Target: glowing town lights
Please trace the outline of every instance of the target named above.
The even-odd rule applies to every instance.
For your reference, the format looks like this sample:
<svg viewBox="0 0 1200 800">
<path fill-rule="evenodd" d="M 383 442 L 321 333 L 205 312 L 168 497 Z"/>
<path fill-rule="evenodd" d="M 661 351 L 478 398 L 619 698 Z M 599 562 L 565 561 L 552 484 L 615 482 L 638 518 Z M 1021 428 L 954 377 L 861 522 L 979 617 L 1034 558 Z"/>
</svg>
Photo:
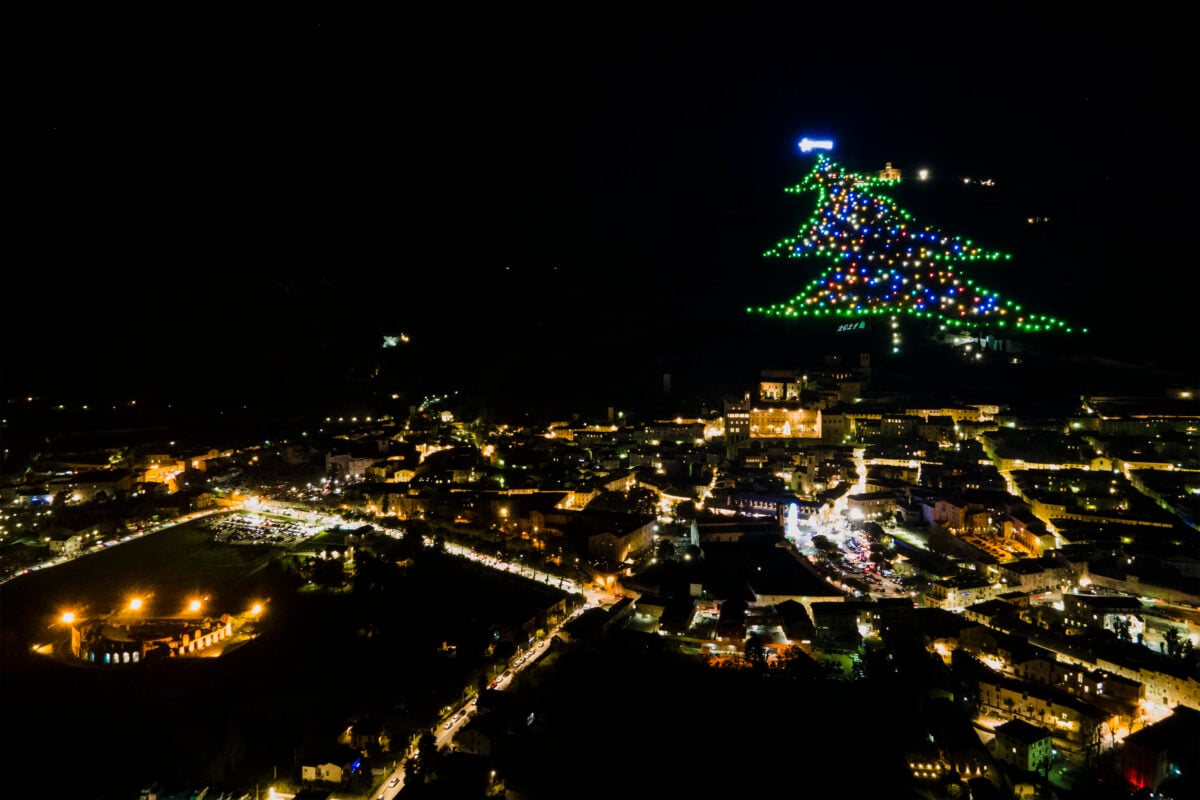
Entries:
<svg viewBox="0 0 1200 800">
<path fill-rule="evenodd" d="M 136 611 L 140 610 L 143 606 L 143 599 L 139 597 L 135 597 L 131 598 L 128 604 L 128 609 L 132 611 Z"/>
<path fill-rule="evenodd" d="M 76 618 L 74 612 L 68 611 L 62 614 L 60 618 L 61 622 L 68 625 L 73 624 Z"/>
<path fill-rule="evenodd" d="M 993 327 L 1026 332 L 1053 331 L 1072 332 L 1065 322 L 1045 315 L 1030 315 L 1014 320 L 1001 320 L 1008 308 L 1021 309 L 960 272 L 969 262 L 1010 260 L 1012 255 L 980 248 L 971 240 L 942 233 L 930 227 L 918 228 L 913 216 L 876 190 L 898 183 L 899 177 L 887 178 L 845 171 L 822 152 L 808 175 L 787 193 L 814 192 L 818 201 L 807 223 L 793 236 L 783 240 L 764 253 L 764 257 L 815 258 L 824 263 L 826 269 L 799 294 L 782 303 L 753 309 L 750 313 L 791 318 L 830 315 L 858 318 L 870 315 L 902 313 L 925 319 L 938 318 L 958 328 L 986 329 Z M 881 265 L 878 270 L 865 266 L 877 258 Z M 810 151 L 819 143 L 807 139 Z M 927 178 L 927 170 L 917 174 Z"/>
</svg>

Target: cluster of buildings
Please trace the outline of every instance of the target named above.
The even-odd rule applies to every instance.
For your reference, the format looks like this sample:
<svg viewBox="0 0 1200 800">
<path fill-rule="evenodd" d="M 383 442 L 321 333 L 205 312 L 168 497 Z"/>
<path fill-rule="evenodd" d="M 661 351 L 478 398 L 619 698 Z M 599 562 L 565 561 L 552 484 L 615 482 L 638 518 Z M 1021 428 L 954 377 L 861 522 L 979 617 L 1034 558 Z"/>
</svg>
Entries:
<svg viewBox="0 0 1200 800">
<path fill-rule="evenodd" d="M 1200 661 L 1192 655 L 1200 641 L 1200 405 L 1191 387 L 1168 387 L 1140 396 L 1084 396 L 1074 413 L 1048 418 L 995 402 L 962 402 L 876 388 L 868 356 L 852 367 L 763 371 L 756 385 L 684 416 L 640 419 L 611 408 L 599 420 L 576 417 L 532 426 L 459 419 L 445 406 L 399 419 L 329 421 L 323 437 L 233 449 L 132 454 L 114 465 L 3 489 L 4 507 L 49 505 L 76 497 L 142 492 L 160 499 L 185 496 L 188 511 L 255 494 L 363 519 L 435 525 L 452 534 L 596 581 L 618 580 L 629 596 L 595 628 L 611 629 L 616 615 L 658 635 L 676 635 L 741 652 L 751 634 L 776 653 L 794 646 L 809 655 L 861 651 L 867 642 L 903 632 L 950 664 L 957 652 L 984 664 L 975 701 L 994 723 L 987 756 L 947 745 L 911 755 L 914 777 L 979 776 L 981 757 L 1035 771 L 1052 755 L 1086 764 L 1120 746 L 1122 774 L 1137 788 L 1158 786 L 1183 762 L 1200 767 Z M 836 521 L 869 534 L 874 562 L 890 576 L 890 593 L 852 577 L 837 583 L 787 532 L 798 523 L 815 528 Z M 672 583 L 653 570 L 657 562 L 729 556 L 756 564 L 737 589 L 695 581 Z M 45 531 L 52 547 L 69 549 L 72 538 L 94 534 L 59 528 Z M 1163 725 L 1185 734 L 1162 737 Z"/>
<path fill-rule="evenodd" d="M 1081 397 L 1078 413 L 1060 418 L 1029 417 L 1000 403 L 957 403 L 872 391 L 868 362 L 855 369 L 797 372 L 765 371 L 758 385 L 701 415 L 633 422 L 610 410 L 605 420 L 563 420 L 535 430 L 500 426 L 455 441 L 467 427 L 449 419 L 439 449 L 426 445 L 415 458 L 390 455 L 394 435 L 382 430 L 327 455 L 326 464 L 344 475 L 349 489 L 339 500 L 347 509 L 411 519 L 450 519 L 552 561 L 583 556 L 598 570 L 614 572 L 629 591 L 629 600 L 595 615 L 594 631 L 633 623 L 657 634 L 709 642 L 712 652 L 740 652 L 751 634 L 774 653 L 795 645 L 808 654 L 851 652 L 901 631 L 950 663 L 957 651 L 983 663 L 974 702 L 993 730 L 984 752 L 947 745 L 912 753 L 913 777 L 976 776 L 1007 763 L 1034 774 L 1055 758 L 1086 765 L 1119 750 L 1118 770 L 1136 788 L 1156 787 L 1200 755 L 1200 660 L 1191 655 L 1200 641 L 1200 562 L 1196 534 L 1200 472 L 1200 407 L 1187 387 L 1148 397 Z M 833 585 L 794 547 L 782 547 L 789 515 L 814 525 L 837 515 L 872 533 L 886 569 L 909 590 L 901 596 L 874 596 Z M 668 590 L 648 568 L 659 542 L 670 539 L 675 555 L 727 551 L 756 565 L 738 591 L 696 583 Z M 612 512 L 611 497 L 623 498 L 628 507 Z"/>
</svg>

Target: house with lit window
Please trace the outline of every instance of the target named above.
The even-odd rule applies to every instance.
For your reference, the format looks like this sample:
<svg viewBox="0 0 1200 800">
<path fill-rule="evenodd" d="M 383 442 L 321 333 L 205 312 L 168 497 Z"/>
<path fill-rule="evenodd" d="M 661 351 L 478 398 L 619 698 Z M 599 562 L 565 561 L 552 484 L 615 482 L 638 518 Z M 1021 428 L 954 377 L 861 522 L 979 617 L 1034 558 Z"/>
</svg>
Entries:
<svg viewBox="0 0 1200 800">
<path fill-rule="evenodd" d="M 1051 731 L 1056 749 L 1074 760 L 1094 757 L 1111 745 L 1117 721 L 1114 714 L 1095 704 L 1050 686 L 1024 682 L 995 673 L 991 677 L 979 680 L 979 706 L 1006 719 L 1017 719 L 1046 728 Z"/>
<path fill-rule="evenodd" d="M 51 554 L 67 557 L 74 557 L 82 551 L 88 542 L 93 540 L 88 531 L 77 531 L 59 526 L 52 526 L 38 532 L 39 538 L 47 544 Z"/>
<path fill-rule="evenodd" d="M 1116 712 L 1126 719 L 1120 726 L 1128 728 L 1138 716 L 1140 704 L 1145 698 L 1145 686 L 1140 682 L 1106 670 L 1096 669 L 1070 661 L 1059 661 L 1050 652 L 1040 650 L 1021 658 L 1014 658 L 1010 665 L 1015 676 L 1019 679 L 1059 688 L 1070 694 L 1084 698 Z"/>
<path fill-rule="evenodd" d="M 65 496 L 70 497 L 73 502 L 85 503 L 106 499 L 111 500 L 129 497 L 134 487 L 134 472 L 130 469 L 117 469 L 113 468 L 79 471 L 51 480 L 48 487 L 53 497 Z"/>
<path fill-rule="evenodd" d="M 969 722 L 964 719 L 934 721 L 939 715 L 934 714 L 927 718 L 928 725 L 923 727 L 923 735 L 902 746 L 910 774 L 920 784 L 937 784 L 953 776 L 961 781 L 983 781 L 977 787 L 978 793 L 970 796 L 982 798 L 994 797 L 983 786 L 999 787 L 1002 778 L 996 767 L 996 762 Z"/>
<path fill-rule="evenodd" d="M 340 783 L 343 779 L 343 775 L 346 771 L 344 767 L 338 765 L 331 762 L 327 762 L 322 764 L 301 767 L 301 776 L 303 781 L 317 781 L 333 783 Z"/>
<path fill-rule="evenodd" d="M 1070 593 L 1064 592 L 1062 596 L 1065 618 L 1070 623 L 1094 630 L 1110 630 L 1127 629 L 1133 640 L 1137 642 L 1137 635 L 1144 630 L 1143 607 L 1138 597 L 1127 595 L 1101 595 Z"/>
<path fill-rule="evenodd" d="M 884 490 L 863 493 L 851 494 L 847 496 L 847 507 L 851 514 L 860 515 L 863 519 L 872 520 L 884 518 L 893 518 L 898 505 L 900 494 L 893 490 Z"/>
<path fill-rule="evenodd" d="M 1072 579 L 1071 569 L 1067 563 L 1050 558 L 1023 558 L 996 564 L 992 569 L 1002 584 L 1010 591 L 1026 593 L 1035 593 L 1056 590 L 1069 583 Z"/>
<path fill-rule="evenodd" d="M 576 521 L 590 530 L 586 533 L 586 545 L 589 558 L 600 559 L 612 564 L 621 564 L 633 554 L 652 547 L 654 534 L 657 526 L 655 516 L 585 511 L 577 512 Z"/>
<path fill-rule="evenodd" d="M 1022 504 L 1010 509 L 1006 517 L 1001 522 L 1004 537 L 1015 540 L 1032 553 L 1039 555 L 1055 549 L 1058 543 L 1056 537 L 1048 528 L 1045 522 L 1034 514 L 1031 508 Z M 1043 573 L 1027 573 L 1033 576 L 1041 576 L 1053 579 L 1059 570 L 1051 563 L 1044 561 L 1033 562 L 1043 567 Z M 1026 590 L 1034 591 L 1041 587 L 1035 587 Z M 1056 584 L 1047 582 L 1046 588 Z"/>
<path fill-rule="evenodd" d="M 899 181 L 901 178 L 901 173 L 899 169 L 893 167 L 891 161 L 885 163 L 885 167 L 882 169 L 877 171 L 877 175 L 880 180 L 889 181 Z"/>
<path fill-rule="evenodd" d="M 754 439 L 787 439 L 791 438 L 814 439 L 821 439 L 821 410 L 809 408 L 796 404 L 772 404 L 765 407 L 752 406 L 749 410 L 749 438 Z"/>
<path fill-rule="evenodd" d="M 634 599 L 635 611 L 635 618 L 642 629 L 654 632 L 660 630 L 660 621 L 667 608 L 672 601 L 672 597 L 648 593 L 643 593 Z"/>
<path fill-rule="evenodd" d="M 990 599 L 963 608 L 961 612 L 964 618 L 978 623 L 992 629 L 1003 630 L 1011 629 L 1018 619 L 1018 608 L 1005 600 L 997 599 Z"/>
<path fill-rule="evenodd" d="M 999 594 L 1000 590 L 986 576 L 976 575 L 956 576 L 932 581 L 924 589 L 924 605 L 937 607 L 950 611 L 959 611 L 971 605 L 993 599 Z"/>
<path fill-rule="evenodd" d="M 916 629 L 916 619 L 914 603 L 910 597 L 881 597 L 864 608 L 863 620 L 876 635 L 883 636 L 913 633 Z"/>
<path fill-rule="evenodd" d="M 465 725 L 454 734 L 454 743 L 456 751 L 489 757 L 495 755 L 504 740 L 513 735 L 513 725 L 509 714 L 487 711 L 470 718 Z"/>
<path fill-rule="evenodd" d="M 862 645 L 862 637 L 859 629 L 860 615 L 867 613 L 867 604 L 853 601 L 839 602 L 827 602 L 823 601 L 810 603 L 817 644 L 820 648 L 828 650 L 853 650 Z"/>
<path fill-rule="evenodd" d="M 993 757 L 998 761 L 1009 764 L 1025 771 L 1036 772 L 1053 757 L 1053 736 L 1049 730 L 1020 719 L 1012 719 L 995 728 L 995 736 L 990 744 Z"/>
</svg>

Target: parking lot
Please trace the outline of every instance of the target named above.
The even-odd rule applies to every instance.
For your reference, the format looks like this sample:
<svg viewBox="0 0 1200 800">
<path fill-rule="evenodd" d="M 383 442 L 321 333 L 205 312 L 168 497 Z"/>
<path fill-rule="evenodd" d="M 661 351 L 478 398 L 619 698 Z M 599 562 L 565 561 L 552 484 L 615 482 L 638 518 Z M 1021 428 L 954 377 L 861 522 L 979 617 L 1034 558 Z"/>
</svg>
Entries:
<svg viewBox="0 0 1200 800">
<path fill-rule="evenodd" d="M 258 544 L 291 545 L 309 538 L 319 532 L 321 528 L 301 521 L 249 513 L 232 513 L 217 515 L 209 518 L 206 523 L 215 541 L 222 543 L 241 544 Z"/>
</svg>

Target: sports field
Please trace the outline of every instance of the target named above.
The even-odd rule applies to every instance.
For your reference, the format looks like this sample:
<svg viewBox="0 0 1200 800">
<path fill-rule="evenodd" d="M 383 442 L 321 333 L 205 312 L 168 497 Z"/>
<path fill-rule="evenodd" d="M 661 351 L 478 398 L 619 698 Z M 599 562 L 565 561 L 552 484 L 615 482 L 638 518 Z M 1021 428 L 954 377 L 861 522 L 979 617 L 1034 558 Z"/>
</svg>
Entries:
<svg viewBox="0 0 1200 800">
<path fill-rule="evenodd" d="M 0 602 L 6 634 L 28 644 L 38 643 L 51 634 L 63 611 L 73 611 L 78 616 L 101 616 L 126 607 L 134 596 L 142 599 L 142 613 L 151 616 L 170 616 L 183 611 L 192 599 L 202 599 L 205 612 L 211 616 L 245 611 L 251 603 L 270 599 L 261 595 L 263 587 L 256 577 L 284 548 L 267 544 L 221 544 L 214 541 L 208 518 L 175 525 L 75 560 L 17 578 L 0 586 Z"/>
</svg>

